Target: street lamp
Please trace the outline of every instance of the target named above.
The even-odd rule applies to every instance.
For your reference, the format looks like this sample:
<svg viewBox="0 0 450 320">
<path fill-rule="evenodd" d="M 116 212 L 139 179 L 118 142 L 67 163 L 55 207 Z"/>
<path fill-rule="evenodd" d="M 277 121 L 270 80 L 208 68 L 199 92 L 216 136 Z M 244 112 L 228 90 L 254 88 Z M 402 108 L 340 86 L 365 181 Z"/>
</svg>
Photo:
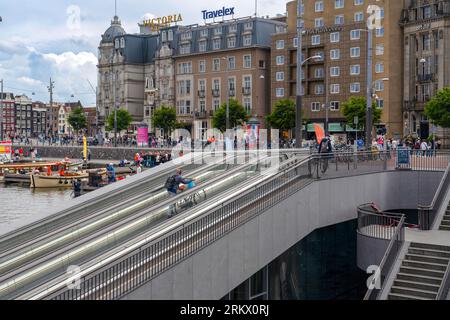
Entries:
<svg viewBox="0 0 450 320">
<path fill-rule="evenodd" d="M 317 60 L 324 58 L 320 55 L 315 55 L 308 58 L 302 61 L 301 60 L 302 53 L 300 36 L 299 36 L 297 54 L 297 61 L 299 62 L 297 68 L 297 88 L 296 111 L 296 120 L 295 118 L 296 130 L 295 134 L 296 138 L 296 142 L 295 145 L 298 149 L 302 147 L 302 99 L 303 93 L 302 82 L 302 78 L 301 73 L 303 65 L 310 60 L 314 59 Z M 298 32 L 301 36 L 302 32 Z"/>
<path fill-rule="evenodd" d="M 230 87 L 229 79 L 227 77 L 226 82 L 226 99 L 227 103 L 226 108 L 226 124 L 225 131 L 229 129 L 230 127 L 230 103 L 229 99 Z M 226 57 L 222 57 L 222 60 L 226 60 L 226 74 L 230 73 L 229 72 L 229 58 L 228 56 Z"/>
</svg>

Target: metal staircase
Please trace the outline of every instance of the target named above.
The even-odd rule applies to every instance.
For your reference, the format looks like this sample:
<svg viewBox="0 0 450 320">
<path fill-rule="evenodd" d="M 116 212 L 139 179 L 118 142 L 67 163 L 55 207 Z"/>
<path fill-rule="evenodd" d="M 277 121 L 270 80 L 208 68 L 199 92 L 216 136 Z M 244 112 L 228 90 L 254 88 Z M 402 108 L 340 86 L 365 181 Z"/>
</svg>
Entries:
<svg viewBox="0 0 450 320">
<path fill-rule="evenodd" d="M 440 230 L 446 231 L 450 231 L 450 201 L 449 203 L 444 216 L 440 226 L 439 229 Z"/>
<path fill-rule="evenodd" d="M 439 290 L 443 284 L 443 280 L 450 261 L 450 247 L 419 243 L 411 243 L 407 253 L 402 263 L 399 271 L 388 296 L 388 300 L 435 300 L 438 296 Z"/>
</svg>

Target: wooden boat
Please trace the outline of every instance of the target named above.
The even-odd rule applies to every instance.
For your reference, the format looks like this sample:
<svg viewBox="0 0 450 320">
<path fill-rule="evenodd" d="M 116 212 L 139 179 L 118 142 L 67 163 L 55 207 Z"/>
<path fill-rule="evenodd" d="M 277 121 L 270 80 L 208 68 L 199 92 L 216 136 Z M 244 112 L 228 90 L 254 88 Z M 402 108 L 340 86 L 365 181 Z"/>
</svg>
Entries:
<svg viewBox="0 0 450 320">
<path fill-rule="evenodd" d="M 26 174 L 26 178 L 29 183 L 29 177 L 28 173 L 29 173 L 35 169 L 41 169 L 56 166 L 59 164 L 55 162 L 34 162 L 32 163 L 18 163 L 0 164 L 0 182 L 6 182 L 5 176 L 8 174 L 20 174 L 18 173 Z M 8 181 L 11 182 L 13 181 Z"/>
<path fill-rule="evenodd" d="M 3 179 L 4 183 L 18 183 L 28 185 L 30 184 L 30 173 L 23 174 L 17 173 L 5 173 Z"/>
<path fill-rule="evenodd" d="M 89 175 L 88 173 L 66 173 L 63 175 L 50 175 L 30 174 L 30 184 L 31 188 L 72 188 L 72 184 L 74 179 L 80 179 L 84 180 L 88 179 Z"/>
</svg>

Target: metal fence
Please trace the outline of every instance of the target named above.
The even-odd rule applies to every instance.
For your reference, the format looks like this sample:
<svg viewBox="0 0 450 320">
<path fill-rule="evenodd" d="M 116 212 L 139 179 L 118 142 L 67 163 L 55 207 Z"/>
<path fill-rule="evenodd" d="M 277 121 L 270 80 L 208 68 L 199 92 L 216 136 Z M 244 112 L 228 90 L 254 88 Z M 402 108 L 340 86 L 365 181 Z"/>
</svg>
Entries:
<svg viewBox="0 0 450 320">
<path fill-rule="evenodd" d="M 48 293 L 44 294 L 36 288 L 37 292 L 41 292 L 40 298 L 61 300 L 84 299 L 117 299 L 132 291 L 229 233 L 268 209 L 299 191 L 316 179 L 327 179 L 394 170 L 396 165 L 389 152 L 361 152 L 326 155 L 311 155 L 304 161 L 282 171 L 262 183 L 236 191 L 229 200 L 213 205 L 208 211 L 198 215 L 193 214 L 185 219 L 182 225 L 169 224 L 164 231 L 158 230 L 147 235 L 145 244 L 136 249 L 131 249 L 95 268 L 90 265 L 90 270 L 81 276 L 79 289 L 68 289 L 65 285 L 61 285 L 54 290 L 44 288 Z M 382 270 L 387 270 L 393 265 L 394 254 L 399 252 L 399 244 L 404 238 L 403 228 L 404 217 L 395 225 L 388 251 L 382 263 Z M 373 226 L 378 224 L 368 218 L 361 226 Z M 381 234 L 381 228 L 374 227 L 374 236 Z M 383 225 L 391 220 L 380 220 L 378 225 Z"/>
<path fill-rule="evenodd" d="M 385 287 L 389 275 L 392 270 L 394 265 L 397 260 L 398 256 L 405 241 L 405 215 L 392 213 L 375 212 L 371 204 L 366 204 L 358 207 L 358 232 L 376 238 L 390 240 L 387 250 L 383 257 L 373 280 L 363 300 L 376 300 Z"/>
<path fill-rule="evenodd" d="M 419 205 L 418 209 L 419 225 L 421 230 L 430 230 L 432 229 L 440 209 L 441 205 L 445 198 L 450 185 L 450 164 L 447 164 L 447 168 L 434 197 L 430 205 Z"/>
</svg>

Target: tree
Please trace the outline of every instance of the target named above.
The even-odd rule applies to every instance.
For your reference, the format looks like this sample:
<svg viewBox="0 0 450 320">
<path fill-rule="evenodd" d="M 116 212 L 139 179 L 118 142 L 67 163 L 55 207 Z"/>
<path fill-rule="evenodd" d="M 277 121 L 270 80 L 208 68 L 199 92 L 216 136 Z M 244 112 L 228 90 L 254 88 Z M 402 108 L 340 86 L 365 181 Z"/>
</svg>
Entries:
<svg viewBox="0 0 450 320">
<path fill-rule="evenodd" d="M 445 128 L 450 128 L 450 88 L 443 88 L 437 92 L 436 96 L 431 99 L 425 106 L 425 115 L 430 119 L 432 123 L 438 126 Z"/>
<path fill-rule="evenodd" d="M 272 113 L 265 118 L 269 126 L 273 128 L 285 131 L 294 129 L 296 125 L 295 121 L 296 117 L 295 102 L 290 99 L 285 99 L 277 102 Z"/>
<path fill-rule="evenodd" d="M 71 112 L 68 117 L 68 122 L 74 131 L 78 132 L 83 129 L 87 128 L 87 120 L 86 116 L 82 107 L 78 107 Z"/>
<path fill-rule="evenodd" d="M 117 110 L 117 130 L 119 133 L 122 131 L 127 129 L 130 125 L 132 121 L 132 117 L 127 110 L 122 109 L 118 109 L 120 110 Z M 114 112 L 112 112 L 107 119 L 107 125 L 106 130 L 109 131 L 113 131 L 115 130 L 114 121 L 115 117 Z"/>
<path fill-rule="evenodd" d="M 176 109 L 173 107 L 168 107 L 163 105 L 153 113 L 152 118 L 152 124 L 154 128 L 160 128 L 164 130 L 164 134 L 166 135 L 171 133 L 176 127 L 177 123 L 176 116 Z"/>
<path fill-rule="evenodd" d="M 244 108 L 238 101 L 234 99 L 230 99 L 229 104 L 229 117 L 230 129 L 238 126 L 242 124 L 249 119 L 249 116 Z M 215 113 L 213 119 L 213 127 L 218 129 L 222 132 L 226 132 L 226 111 L 227 105 L 225 102 Z"/>
<path fill-rule="evenodd" d="M 358 117 L 360 124 L 365 125 L 366 119 L 367 101 L 365 97 L 357 96 L 353 96 L 347 101 L 343 105 L 342 112 L 346 119 L 347 125 L 354 125 L 354 118 Z M 372 107 L 372 125 L 379 123 L 382 113 L 382 109 L 377 106 L 376 102 L 373 102 Z"/>
</svg>

